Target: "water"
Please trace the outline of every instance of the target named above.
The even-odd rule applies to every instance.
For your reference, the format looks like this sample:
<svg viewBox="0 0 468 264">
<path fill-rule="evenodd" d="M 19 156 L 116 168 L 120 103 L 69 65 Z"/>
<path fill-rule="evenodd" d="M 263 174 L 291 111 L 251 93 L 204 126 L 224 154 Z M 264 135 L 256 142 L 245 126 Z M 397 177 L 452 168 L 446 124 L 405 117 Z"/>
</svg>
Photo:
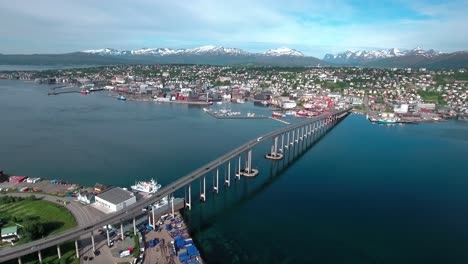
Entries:
<svg viewBox="0 0 468 264">
<path fill-rule="evenodd" d="M 468 124 L 454 121 L 437 124 L 412 125 L 387 127 L 370 124 L 361 116 L 351 115 L 307 151 L 288 161 L 290 155 L 277 166 L 262 158 L 269 146 L 264 144 L 255 149 L 253 163 L 261 172 L 256 179 L 242 179 L 227 190 L 223 187 L 218 195 L 209 192 L 207 203 L 201 205 L 197 202 L 187 215 L 195 239 L 208 263 L 468 263 Z M 103 94 L 47 96 L 48 86 L 14 81 L 0 81 L 0 167 L 14 174 L 62 179 L 88 185 L 98 182 L 123 186 L 128 186 L 136 180 L 155 178 L 164 185 L 182 176 L 246 141 L 274 129 L 283 128 L 284 124 L 270 120 L 217 120 L 204 113 L 201 108 L 177 105 L 129 102 L 120 102 Z M 268 110 L 248 104 L 226 106 L 235 111 L 269 114 Z M 207 186 L 211 186 L 213 174 L 207 176 Z M 199 186 L 193 183 L 195 201 Z"/>
</svg>

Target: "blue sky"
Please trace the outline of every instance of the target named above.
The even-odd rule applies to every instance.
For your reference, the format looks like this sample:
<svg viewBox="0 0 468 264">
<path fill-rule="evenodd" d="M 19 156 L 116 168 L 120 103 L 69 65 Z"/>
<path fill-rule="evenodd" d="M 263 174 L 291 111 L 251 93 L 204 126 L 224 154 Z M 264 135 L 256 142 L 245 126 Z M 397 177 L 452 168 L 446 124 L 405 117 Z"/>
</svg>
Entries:
<svg viewBox="0 0 468 264">
<path fill-rule="evenodd" d="M 295 48 L 310 56 L 323 57 L 325 53 L 333 53 L 347 50 L 391 48 L 410 49 L 418 46 L 427 49 L 434 49 L 447 52 L 468 49 L 468 0 L 443 1 L 429 0 L 368 0 L 290 0 L 286 1 L 252 0 L 221 1 L 217 0 L 138 0 L 134 1 L 116 0 L 40 0 L 1 1 L 0 10 L 0 53 L 60 53 L 99 48 L 134 49 L 145 47 L 191 48 L 204 45 L 217 45 L 240 48 L 253 52 L 261 52 L 271 48 L 284 47 Z"/>
</svg>

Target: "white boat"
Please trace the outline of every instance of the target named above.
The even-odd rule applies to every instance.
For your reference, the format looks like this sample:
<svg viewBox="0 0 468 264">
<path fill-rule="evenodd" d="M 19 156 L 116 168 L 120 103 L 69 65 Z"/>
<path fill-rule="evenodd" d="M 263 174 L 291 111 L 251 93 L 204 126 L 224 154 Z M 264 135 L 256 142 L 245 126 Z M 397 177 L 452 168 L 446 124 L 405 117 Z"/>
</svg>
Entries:
<svg viewBox="0 0 468 264">
<path fill-rule="evenodd" d="M 166 196 L 164 197 L 160 200 L 155 203 L 154 204 L 155 209 L 157 209 L 167 205 L 169 202 L 168 196 Z"/>
<path fill-rule="evenodd" d="M 146 182 L 142 181 L 138 182 L 134 185 L 131 186 L 131 189 L 135 191 L 147 193 L 156 193 L 161 187 L 162 186 L 152 179 L 150 181 Z"/>
</svg>

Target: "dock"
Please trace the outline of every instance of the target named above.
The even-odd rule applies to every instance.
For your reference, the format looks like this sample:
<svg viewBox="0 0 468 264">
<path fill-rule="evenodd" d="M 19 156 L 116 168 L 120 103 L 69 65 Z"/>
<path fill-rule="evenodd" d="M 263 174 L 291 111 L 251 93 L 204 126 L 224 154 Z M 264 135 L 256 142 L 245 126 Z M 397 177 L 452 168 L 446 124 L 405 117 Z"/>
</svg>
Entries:
<svg viewBox="0 0 468 264">
<path fill-rule="evenodd" d="M 208 114 L 217 119 L 267 119 L 270 117 L 264 116 L 245 116 L 235 115 L 231 116 L 223 115 L 218 115 L 214 113 L 211 111 L 204 111 Z"/>
<path fill-rule="evenodd" d="M 280 119 L 272 117 L 267 117 L 269 118 L 276 121 L 283 123 L 287 125 L 290 125 L 290 123 Z"/>
</svg>

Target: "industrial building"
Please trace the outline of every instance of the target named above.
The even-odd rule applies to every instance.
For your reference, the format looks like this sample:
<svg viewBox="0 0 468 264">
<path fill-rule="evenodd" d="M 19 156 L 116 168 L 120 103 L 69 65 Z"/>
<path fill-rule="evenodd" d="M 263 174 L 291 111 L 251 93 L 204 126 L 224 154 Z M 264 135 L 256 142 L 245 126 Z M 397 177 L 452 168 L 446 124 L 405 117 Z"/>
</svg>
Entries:
<svg viewBox="0 0 468 264">
<path fill-rule="evenodd" d="M 102 211 L 109 212 L 115 212 L 123 209 L 132 204 L 136 203 L 136 199 L 135 195 L 131 192 L 122 189 L 118 187 L 111 187 L 102 192 L 95 197 L 95 203 L 97 206 L 97 208 L 102 207 Z"/>
</svg>

